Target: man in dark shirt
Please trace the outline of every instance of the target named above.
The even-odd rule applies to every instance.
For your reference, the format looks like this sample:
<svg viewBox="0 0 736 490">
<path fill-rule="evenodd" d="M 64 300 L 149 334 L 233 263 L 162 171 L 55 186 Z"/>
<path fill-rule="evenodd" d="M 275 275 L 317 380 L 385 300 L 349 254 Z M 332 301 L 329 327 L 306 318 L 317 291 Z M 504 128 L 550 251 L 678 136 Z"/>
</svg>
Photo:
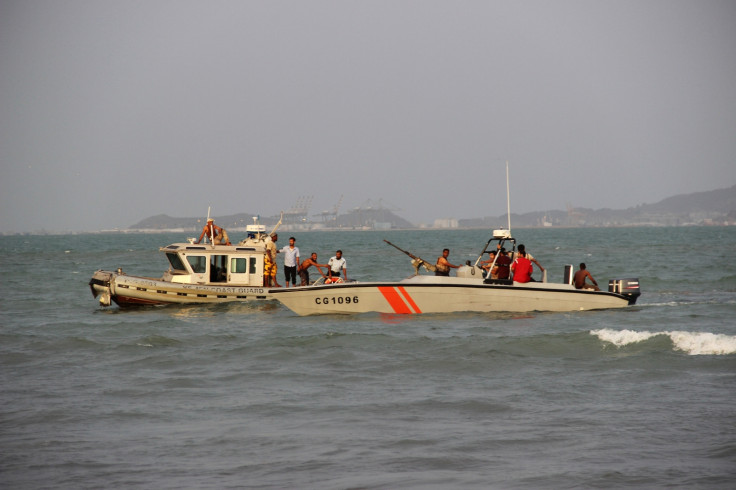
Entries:
<svg viewBox="0 0 736 490">
<path fill-rule="evenodd" d="M 511 260 L 508 256 L 506 252 L 505 248 L 500 248 L 498 256 L 496 260 L 496 265 L 494 268 L 495 272 L 491 273 L 495 275 L 500 279 L 509 279 L 510 273 L 510 268 Z"/>
</svg>

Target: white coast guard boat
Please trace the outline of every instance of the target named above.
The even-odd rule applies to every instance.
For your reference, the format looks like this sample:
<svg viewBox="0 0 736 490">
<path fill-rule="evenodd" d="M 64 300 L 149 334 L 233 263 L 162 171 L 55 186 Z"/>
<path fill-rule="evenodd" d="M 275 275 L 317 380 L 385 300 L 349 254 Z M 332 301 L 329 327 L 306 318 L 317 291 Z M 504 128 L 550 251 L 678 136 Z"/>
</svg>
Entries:
<svg viewBox="0 0 736 490">
<path fill-rule="evenodd" d="M 512 312 L 553 311 L 557 312 L 617 308 L 635 304 L 640 294 L 638 279 L 614 279 L 610 281 L 608 291 L 596 291 L 589 289 L 576 289 L 572 283 L 572 265 L 565 266 L 564 283 L 537 282 L 519 283 L 509 279 L 489 279 L 480 263 L 484 253 L 510 244 L 512 254 L 516 249 L 516 242 L 507 230 L 495 230 L 475 264 L 462 266 L 457 271 L 457 277 L 419 275 L 421 265 L 430 270 L 434 267 L 420 258 L 407 253 L 414 259 L 415 275 L 398 282 L 360 282 L 270 290 L 274 298 L 299 315 L 334 314 L 351 314 L 373 312 L 399 314 L 443 313 L 458 312 Z"/>
<path fill-rule="evenodd" d="M 589 289 L 576 289 L 573 285 L 573 269 L 571 265 L 565 266 L 564 282 L 559 284 L 547 283 L 545 274 L 541 282 L 518 283 L 510 279 L 495 279 L 488 277 L 480 262 L 488 250 L 495 251 L 510 243 L 512 255 L 516 252 L 516 240 L 511 236 L 508 161 L 506 169 L 508 228 L 494 231 L 475 263 L 462 266 L 457 270 L 457 277 L 419 275 L 420 266 L 432 272 L 434 266 L 387 241 L 391 245 L 401 250 L 412 258 L 415 271 L 413 276 L 398 282 L 358 282 L 269 290 L 274 298 L 299 315 L 332 314 L 350 314 L 371 312 L 405 314 L 468 312 L 493 312 L 570 311 L 618 308 L 634 304 L 640 294 L 638 279 L 615 279 L 610 281 L 608 291 L 597 291 Z M 489 269 L 496 265 L 498 253 Z"/>
<path fill-rule="evenodd" d="M 110 306 L 113 302 L 120 306 L 211 303 L 273 299 L 268 289 L 264 287 L 264 259 L 270 235 L 265 233 L 265 227 L 257 223 L 254 217 L 254 224 L 247 227 L 247 238 L 235 245 L 196 244 L 192 237 L 185 243 L 175 243 L 159 249 L 166 255 L 170 268 L 159 278 L 128 275 L 119 268 L 115 271 L 99 270 L 94 273 L 89 283 L 93 296 L 97 298 L 102 306 Z"/>
</svg>

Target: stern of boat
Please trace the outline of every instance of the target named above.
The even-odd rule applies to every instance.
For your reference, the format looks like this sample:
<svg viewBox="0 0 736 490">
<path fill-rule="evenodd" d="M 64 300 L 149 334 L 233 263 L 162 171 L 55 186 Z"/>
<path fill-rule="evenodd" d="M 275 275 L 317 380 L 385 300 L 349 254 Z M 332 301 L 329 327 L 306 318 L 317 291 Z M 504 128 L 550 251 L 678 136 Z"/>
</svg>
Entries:
<svg viewBox="0 0 736 490">
<path fill-rule="evenodd" d="M 639 280 L 638 278 L 627 278 L 625 279 L 613 279 L 609 280 L 608 291 L 619 294 L 627 298 L 629 305 L 634 305 L 641 294 Z"/>
<path fill-rule="evenodd" d="M 93 275 L 89 282 L 89 284 L 93 297 L 96 298 L 99 296 L 99 302 L 101 306 L 110 306 L 112 301 L 112 285 L 114 282 L 115 273 L 110 271 L 98 270 Z"/>
</svg>

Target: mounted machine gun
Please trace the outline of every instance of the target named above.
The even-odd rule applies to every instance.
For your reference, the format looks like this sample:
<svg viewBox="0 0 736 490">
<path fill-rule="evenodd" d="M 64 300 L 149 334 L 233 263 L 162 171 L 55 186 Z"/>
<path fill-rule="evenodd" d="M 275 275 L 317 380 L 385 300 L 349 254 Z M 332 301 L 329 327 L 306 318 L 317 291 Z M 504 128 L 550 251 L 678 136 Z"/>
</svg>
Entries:
<svg viewBox="0 0 736 490">
<path fill-rule="evenodd" d="M 427 270 L 431 272 L 437 271 L 435 265 L 430 263 L 411 253 L 407 251 L 402 249 L 389 241 L 384 239 L 383 241 L 390 245 L 409 256 L 412 260 L 412 264 L 415 269 L 415 275 L 419 275 L 419 268 L 422 266 Z"/>
</svg>

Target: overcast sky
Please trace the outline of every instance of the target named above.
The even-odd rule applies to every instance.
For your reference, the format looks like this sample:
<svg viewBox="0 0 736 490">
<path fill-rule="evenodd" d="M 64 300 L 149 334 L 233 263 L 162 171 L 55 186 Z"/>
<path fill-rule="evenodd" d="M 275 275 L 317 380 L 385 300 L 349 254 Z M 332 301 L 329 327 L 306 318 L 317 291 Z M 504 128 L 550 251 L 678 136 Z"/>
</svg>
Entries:
<svg viewBox="0 0 736 490">
<path fill-rule="evenodd" d="M 200 1 L 0 0 L 0 232 L 96 230 L 127 227 L 150 215 L 203 216 L 210 205 L 215 216 L 242 212 L 272 215 L 292 207 L 300 196 L 313 196 L 312 215 L 333 207 L 344 193 L 342 210 L 379 200 L 413 223 L 431 223 L 435 218 L 496 216 L 505 213 L 505 161 L 510 164 L 512 212 L 580 207 L 620 209 L 681 194 L 736 185 L 736 3 L 732 1 L 592 1 Z"/>
</svg>

